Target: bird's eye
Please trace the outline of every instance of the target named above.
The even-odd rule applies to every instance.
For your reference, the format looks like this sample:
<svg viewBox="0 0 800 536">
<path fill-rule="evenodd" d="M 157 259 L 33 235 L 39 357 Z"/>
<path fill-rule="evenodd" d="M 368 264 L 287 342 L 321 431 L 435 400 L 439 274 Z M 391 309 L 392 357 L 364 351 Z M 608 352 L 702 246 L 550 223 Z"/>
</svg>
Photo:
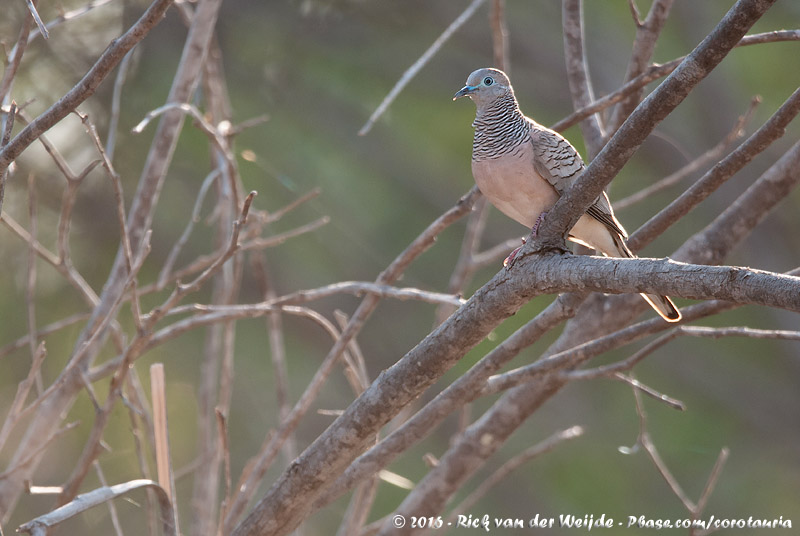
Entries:
<svg viewBox="0 0 800 536">
<path fill-rule="evenodd" d="M 484 84 L 484 85 L 489 86 L 493 84 L 494 82 L 493 78 L 489 77 L 487 77 L 483 80 Z"/>
</svg>

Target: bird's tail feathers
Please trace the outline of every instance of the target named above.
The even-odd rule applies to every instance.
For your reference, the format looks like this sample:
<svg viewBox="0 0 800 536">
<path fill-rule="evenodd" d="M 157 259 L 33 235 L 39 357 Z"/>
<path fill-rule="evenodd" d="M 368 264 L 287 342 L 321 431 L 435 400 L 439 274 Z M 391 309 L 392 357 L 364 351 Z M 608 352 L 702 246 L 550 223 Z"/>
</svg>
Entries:
<svg viewBox="0 0 800 536">
<path fill-rule="evenodd" d="M 670 298 L 666 296 L 642 293 L 641 295 L 656 312 L 667 322 L 677 322 L 682 319 L 682 315 Z"/>
<path fill-rule="evenodd" d="M 641 295 L 656 312 L 667 322 L 677 322 L 681 320 L 682 316 L 678 309 L 669 297 L 660 295 L 642 293 Z M 620 258 L 636 258 L 636 255 L 630 250 L 622 237 L 612 232 L 611 235 Z"/>
</svg>

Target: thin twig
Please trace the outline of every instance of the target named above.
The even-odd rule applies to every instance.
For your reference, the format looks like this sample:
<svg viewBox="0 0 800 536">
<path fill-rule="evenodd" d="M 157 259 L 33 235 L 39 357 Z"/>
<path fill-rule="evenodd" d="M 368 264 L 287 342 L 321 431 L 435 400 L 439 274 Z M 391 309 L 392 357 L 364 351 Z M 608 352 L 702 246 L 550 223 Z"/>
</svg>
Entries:
<svg viewBox="0 0 800 536">
<path fill-rule="evenodd" d="M 473 0 L 469 6 L 462 12 L 420 57 L 401 77 L 358 133 L 360 135 L 365 135 L 369 132 L 376 121 L 386 110 L 404 88 L 411 80 L 427 63 L 439 50 L 444 43 L 470 18 L 486 0 Z"/>
<path fill-rule="evenodd" d="M 102 487 L 81 495 L 71 502 L 19 526 L 18 531 L 36 535 L 41 534 L 46 534 L 46 529 L 57 525 L 89 509 L 138 489 L 145 488 L 155 489 L 160 508 L 162 524 L 165 536 L 176 536 L 176 520 L 173 515 L 173 508 L 164 490 L 156 482 L 142 479 L 119 484 L 109 487 Z"/>
<path fill-rule="evenodd" d="M 119 536 L 123 536 L 123 533 L 116 507 L 113 501 L 107 501 L 107 505 L 109 510 L 109 514 L 116 534 Z M 103 487 L 107 487 L 108 484 L 101 466 L 96 459 L 93 465 L 99 481 Z"/>
<path fill-rule="evenodd" d="M 133 260 L 133 254 L 128 231 L 126 219 L 126 214 L 123 189 L 121 180 L 103 146 L 96 129 L 95 125 L 89 120 L 88 115 L 76 112 L 87 132 L 91 137 L 98 152 L 102 160 L 103 167 L 111 180 L 115 195 L 117 217 L 120 230 L 122 249 L 125 256 L 128 271 L 132 270 Z"/>
<path fill-rule="evenodd" d="M 84 320 L 88 317 L 88 313 L 79 313 L 67 317 L 47 325 L 38 330 L 36 333 L 29 333 L 8 344 L 0 349 L 0 360 L 17 350 L 29 344 L 31 339 L 36 340 L 40 340 L 46 336 L 73 325 Z"/>
<path fill-rule="evenodd" d="M 205 197 L 214 181 L 219 177 L 221 173 L 219 169 L 215 169 L 208 174 L 199 188 L 191 216 L 182 234 L 169 253 L 164 263 L 157 279 L 156 288 L 164 288 L 173 277 L 171 276 L 175 262 L 184 245 L 187 243 L 195 224 L 200 221 L 200 213 Z"/>
<path fill-rule="evenodd" d="M 45 25 L 41 19 L 36 8 L 36 0 L 26 0 L 26 3 L 31 14 L 38 27 L 39 31 L 44 38 L 45 39 L 49 39 L 49 33 Z"/>
<path fill-rule="evenodd" d="M 696 510 L 690 514 L 694 521 L 699 518 L 706 506 L 711 494 L 715 488 L 716 484 L 729 455 L 729 448 L 723 447 L 720 452 L 702 493 L 696 505 Z M 697 528 L 692 526 L 690 530 L 690 536 L 697 535 Z M 707 529 L 703 534 L 709 534 L 711 531 Z"/>
<path fill-rule="evenodd" d="M 475 260 L 483 233 L 489 209 L 487 199 L 482 196 L 475 203 L 473 210 L 468 219 L 458 258 L 455 265 L 448 284 L 448 292 L 455 295 L 460 295 L 475 271 L 477 264 Z M 453 305 L 441 304 L 435 312 L 435 326 L 440 324 L 459 306 Z"/>
<path fill-rule="evenodd" d="M 308 202 L 314 199 L 320 195 L 322 191 L 319 187 L 313 189 L 281 208 L 273 212 L 269 213 L 266 219 L 266 223 L 271 223 L 279 220 L 284 216 L 297 208 L 303 204 Z"/>
<path fill-rule="evenodd" d="M 476 254 L 473 259 L 475 270 L 484 268 L 500 261 L 504 257 L 514 248 L 520 245 L 520 238 L 512 238 L 514 239 L 509 239 L 487 250 Z"/>
<path fill-rule="evenodd" d="M 681 401 L 659 392 L 630 376 L 619 373 L 617 373 L 612 376 L 616 379 L 626 383 L 635 389 L 645 394 L 658 401 L 663 403 L 672 408 L 681 411 L 685 411 L 686 407 L 684 403 Z"/>
<path fill-rule="evenodd" d="M 239 251 L 257 250 L 281 245 L 290 239 L 303 234 L 311 232 L 329 223 L 330 217 L 324 216 L 318 219 L 283 233 L 268 237 L 255 239 L 241 243 L 238 248 Z M 217 260 L 222 252 L 217 252 L 199 256 L 186 266 L 169 274 L 163 285 L 157 282 L 140 288 L 140 294 L 146 294 L 163 290 L 168 282 L 185 278 L 209 267 Z"/>
<path fill-rule="evenodd" d="M 363 393 L 369 385 L 370 381 L 366 367 L 366 361 L 359 345 L 355 337 L 348 344 L 348 351 L 343 354 L 346 375 L 353 391 L 356 397 Z M 345 313 L 339 310 L 334 310 L 334 318 L 340 330 L 346 329 L 349 319 Z"/>
<path fill-rule="evenodd" d="M 32 365 L 36 358 L 37 348 L 37 340 L 32 336 L 37 332 L 36 321 L 36 293 L 37 271 L 37 256 L 33 243 L 37 241 L 38 226 L 37 200 L 34 173 L 28 173 L 28 210 L 30 226 L 30 236 L 31 240 L 28 247 L 26 289 L 25 297 L 26 301 L 28 331 L 31 336 L 29 340 L 29 347 Z M 38 370 L 35 379 L 37 394 L 41 396 L 43 386 L 41 374 Z"/>
<path fill-rule="evenodd" d="M 786 127 L 800 112 L 800 88 L 798 88 L 762 126 L 722 160 L 714 166 L 677 198 L 633 233 L 627 242 L 632 251 L 642 249 L 674 223 L 686 215 L 772 143 L 783 135 Z"/>
<path fill-rule="evenodd" d="M 630 5 L 636 25 L 636 34 L 625 78 L 628 81 L 635 78 L 645 71 L 652 57 L 657 41 L 669 15 L 674 0 L 654 0 L 646 17 L 643 21 L 635 5 L 631 0 Z M 609 123 L 609 133 L 613 134 L 638 104 L 641 98 L 641 92 L 637 91 L 628 96 L 625 100 L 618 104 Z"/>
<path fill-rule="evenodd" d="M 506 74 L 510 74 L 509 42 L 505 14 L 505 0 L 493 0 L 492 7 L 489 14 L 490 26 L 492 31 L 494 64 L 497 68 L 506 72 Z"/>
<path fill-rule="evenodd" d="M 695 511 L 696 506 L 686 493 L 664 462 L 651 438 L 647 425 L 647 418 L 642 404 L 640 391 L 636 388 L 632 389 L 635 398 L 637 415 L 639 415 L 640 427 L 638 442 L 645 450 L 652 461 L 654 465 L 674 494 L 683 504 L 686 509 L 690 512 Z"/>
<path fill-rule="evenodd" d="M 275 388 L 275 394 L 279 419 L 283 420 L 288 414 L 291 408 L 290 403 L 289 382 L 286 351 L 284 339 L 283 322 L 280 310 L 267 314 L 266 322 Z M 263 252 L 250 256 L 254 274 L 260 291 L 260 295 L 268 302 L 276 298 L 276 293 L 267 264 L 267 260 Z M 290 435 L 285 444 L 283 450 L 289 464 L 296 456 L 296 451 L 294 437 Z"/>
<path fill-rule="evenodd" d="M 534 445 L 506 462 L 487 478 L 482 481 L 467 497 L 452 510 L 449 516 L 449 521 L 454 522 L 458 515 L 468 511 L 473 508 L 486 493 L 530 460 L 553 450 L 565 441 L 579 437 L 585 432 L 581 426 L 573 426 L 569 428 L 556 433 Z"/>
<path fill-rule="evenodd" d="M 275 298 L 265 303 L 272 305 L 295 304 L 305 303 L 344 293 L 353 294 L 357 296 L 370 295 L 382 298 L 390 298 L 402 300 L 415 300 L 437 304 L 446 304 L 458 307 L 465 303 L 465 299 L 452 295 L 412 288 L 399 288 L 388 285 L 365 282 L 346 281 L 328 285 L 315 289 L 297 291 L 287 295 Z"/>
<path fill-rule="evenodd" d="M 22 408 L 27 398 L 31 388 L 39 374 L 46 355 L 45 342 L 42 341 L 34 353 L 32 362 L 27 377 L 19 383 L 14 399 L 4 420 L 0 433 L 0 451 L 9 437 L 11 431 L 16 424 L 22 412 Z"/>
<path fill-rule="evenodd" d="M 78 292 L 87 304 L 91 306 L 97 304 L 98 297 L 94 291 L 80 274 L 69 266 L 62 262 L 60 258 L 51 252 L 38 241 L 32 241 L 29 233 L 5 211 L 0 218 L 0 223 L 3 223 L 8 229 L 22 240 L 28 244 L 32 244 L 37 254 L 41 258 L 56 269 Z"/>
<path fill-rule="evenodd" d="M 4 472 L 0 473 L 0 481 L 6 479 L 14 473 L 22 469 L 31 462 L 54 441 L 69 431 L 77 427 L 81 421 L 74 421 L 62 427 L 55 430 L 46 436 L 38 449 L 31 452 L 27 452 L 21 459 L 15 462 L 13 466 L 7 468 Z"/>
<path fill-rule="evenodd" d="M 61 24 L 81 17 L 96 8 L 101 7 L 114 1 L 115 0 L 92 0 L 86 4 L 73 10 L 61 13 L 45 25 L 45 27 L 48 31 Z M 28 38 L 28 44 L 30 42 L 41 34 L 38 27 L 32 30 Z"/>
<path fill-rule="evenodd" d="M 592 369 L 580 370 L 575 370 L 562 373 L 562 377 L 568 380 L 578 380 L 593 379 L 601 377 L 610 377 L 619 372 L 631 370 L 637 364 L 656 350 L 675 338 L 680 334 L 680 328 L 674 328 L 647 344 L 628 358 L 622 361 Z"/>
<path fill-rule="evenodd" d="M 116 146 L 116 138 L 121 110 L 122 91 L 133 56 L 135 49 L 131 49 L 125 55 L 120 63 L 115 80 L 112 95 L 111 106 L 107 137 L 105 147 L 105 152 L 109 161 L 113 163 L 114 154 Z"/>
</svg>

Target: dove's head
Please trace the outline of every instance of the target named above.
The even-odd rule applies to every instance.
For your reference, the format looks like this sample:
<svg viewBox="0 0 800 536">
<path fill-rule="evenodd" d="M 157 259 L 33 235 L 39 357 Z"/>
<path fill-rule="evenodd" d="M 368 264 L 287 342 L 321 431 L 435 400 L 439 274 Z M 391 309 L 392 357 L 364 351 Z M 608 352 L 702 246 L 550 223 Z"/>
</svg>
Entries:
<svg viewBox="0 0 800 536">
<path fill-rule="evenodd" d="M 513 90 L 507 76 L 504 72 L 497 69 L 489 68 L 482 68 L 471 73 L 467 79 L 465 86 L 454 95 L 453 100 L 466 96 L 472 99 L 479 109 L 493 102 L 499 98 L 510 94 L 513 95 Z"/>
</svg>

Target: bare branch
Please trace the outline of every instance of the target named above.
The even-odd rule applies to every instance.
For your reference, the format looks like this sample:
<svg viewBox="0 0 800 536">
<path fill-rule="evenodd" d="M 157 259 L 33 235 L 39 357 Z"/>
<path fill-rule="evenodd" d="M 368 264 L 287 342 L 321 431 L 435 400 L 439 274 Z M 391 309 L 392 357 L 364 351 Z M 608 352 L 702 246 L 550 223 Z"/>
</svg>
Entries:
<svg viewBox="0 0 800 536">
<path fill-rule="evenodd" d="M 256 527 L 274 526 L 278 523 L 299 523 L 298 513 L 311 507 L 311 502 L 324 488 L 317 486 L 354 459 L 362 445 L 377 432 L 381 425 L 389 420 L 392 412 L 384 412 L 371 427 L 359 427 L 358 433 L 351 437 L 338 436 L 335 440 L 343 446 L 335 461 L 325 460 L 326 454 L 307 450 L 293 467 L 298 469 L 285 472 L 279 480 L 282 484 L 271 489 L 280 496 L 273 499 L 269 493 L 261 500 L 254 510 L 235 530 L 236 534 L 247 534 Z M 226 518 L 226 531 L 233 532 L 234 525 L 256 488 L 274 454 L 308 408 L 330 370 L 353 337 L 358 333 L 379 302 L 379 298 L 369 295 L 362 302 L 356 310 L 341 337 L 333 346 L 304 394 L 275 434 L 270 455 L 253 471 L 248 483 L 240 488 L 241 492 Z M 389 284 L 396 280 L 413 260 L 432 245 L 439 233 L 470 211 L 478 195 L 478 187 L 473 187 L 457 204 L 428 226 L 377 278 L 376 284 Z M 312 463 L 301 463 L 301 459 L 309 454 L 318 456 L 322 454 L 323 466 Z M 402 407 L 413 389 L 402 388 L 402 395 L 394 403 L 397 408 Z M 352 412 L 377 384 L 373 383 L 369 389 L 347 410 Z M 348 418 L 347 413 L 336 421 Z M 309 487 L 309 481 L 318 483 Z M 392 388 L 397 389 L 400 385 L 394 384 Z M 280 511 L 280 519 L 275 517 Z"/>
<path fill-rule="evenodd" d="M 464 304 L 466 300 L 453 295 L 427 291 L 414 288 L 400 288 L 372 283 L 364 282 L 345 281 L 310 290 L 302 290 L 264 302 L 270 305 L 297 304 L 310 302 L 334 295 L 344 293 L 353 294 L 357 296 L 367 294 L 382 298 L 392 298 L 402 300 L 407 300 L 411 299 L 430 303 L 451 305 L 457 308 Z"/>
<path fill-rule="evenodd" d="M 538 245 L 554 248 L 563 248 L 563 237 L 566 230 L 572 228 L 579 218 L 636 151 L 658 123 L 677 107 L 695 86 L 718 65 L 749 29 L 773 4 L 775 0 L 739 0 L 715 28 L 662 84 L 633 112 L 568 191 L 563 194 L 540 226 L 536 240 L 530 241 L 523 247 L 522 252 L 533 250 Z"/>
<path fill-rule="evenodd" d="M 33 243 L 37 241 L 38 225 L 37 199 L 34 176 L 32 172 L 28 176 L 28 203 L 31 241 L 28 248 L 26 290 L 25 296 L 27 313 L 28 331 L 31 336 L 29 343 L 32 367 L 36 360 L 37 352 L 37 342 L 33 335 L 37 332 L 36 321 L 36 306 L 37 256 Z M 41 396 L 43 386 L 41 374 L 37 367 L 35 378 L 37 393 Z"/>
<path fill-rule="evenodd" d="M 515 238 L 513 239 L 509 239 L 485 251 L 476 254 L 473 261 L 476 269 L 481 269 L 496 263 L 499 264 L 499 261 L 509 254 L 507 253 L 521 243 L 520 239 Z"/>
<path fill-rule="evenodd" d="M 48 31 L 62 23 L 70 21 L 81 17 L 94 9 L 109 4 L 115 0 L 91 0 L 90 2 L 73 10 L 65 12 L 62 12 L 56 17 L 45 25 L 45 27 Z M 32 30 L 28 38 L 28 44 L 41 34 L 38 27 Z"/>
<path fill-rule="evenodd" d="M 369 132 L 376 121 L 386 110 L 399 94 L 411 80 L 431 59 L 451 36 L 457 30 L 470 18 L 486 0 L 473 0 L 469 6 L 462 12 L 420 57 L 406 71 L 391 90 L 358 133 L 360 135 L 365 135 Z"/>
<path fill-rule="evenodd" d="M 358 457 L 344 473 L 315 504 L 314 508 L 320 508 L 330 502 L 360 481 L 375 473 L 380 468 L 385 467 L 398 456 L 435 429 L 446 417 L 459 408 L 480 396 L 481 388 L 490 376 L 517 355 L 524 348 L 532 344 L 554 327 L 574 314 L 583 298 L 573 294 L 563 294 L 542 312 L 485 356 L 466 373 L 453 382 L 408 420 L 377 445 Z"/>
<path fill-rule="evenodd" d="M 612 377 L 619 372 L 631 370 L 637 364 L 656 350 L 677 337 L 680 333 L 681 326 L 670 330 L 665 334 L 652 341 L 643 347 L 628 358 L 622 361 L 608 365 L 586 370 L 576 370 L 563 373 L 562 377 L 569 380 L 576 379 L 592 379 L 602 377 Z"/>
<path fill-rule="evenodd" d="M 0 349 L 0 359 L 25 346 L 30 344 L 30 339 L 38 340 L 48 335 L 82 321 L 88 317 L 88 313 L 80 313 L 62 319 L 52 323 L 40 329 L 35 333 L 29 333 L 8 344 Z"/>
<path fill-rule="evenodd" d="M 36 4 L 37 0 L 25 0 L 31 15 L 36 23 L 40 33 L 45 39 L 49 39 L 49 34 L 47 29 L 40 17 L 36 8 Z"/>
<path fill-rule="evenodd" d="M 134 52 L 133 49 L 127 52 L 120 63 L 115 80 L 113 89 L 110 115 L 105 150 L 109 161 L 113 161 L 116 145 L 116 138 L 121 110 L 122 93 L 122 89 L 124 85 Z"/>
<path fill-rule="evenodd" d="M 678 170 L 658 181 L 627 197 L 613 203 L 615 210 L 620 210 L 642 201 L 654 194 L 678 183 L 699 169 L 719 159 L 733 142 L 744 135 L 743 128 L 757 106 L 761 101 L 761 97 L 754 97 L 751 101 L 749 108 L 737 121 L 732 130 L 716 145 Z"/>
<path fill-rule="evenodd" d="M 0 481 L 5 480 L 24 469 L 35 460 L 38 455 L 42 452 L 52 443 L 57 439 L 80 424 L 78 420 L 52 431 L 48 431 L 47 435 L 43 438 L 38 450 L 26 453 L 18 460 L 14 460 L 13 464 L 7 468 L 4 472 L 0 473 Z M 23 412 L 18 414 L 20 417 L 25 413 Z"/>
<path fill-rule="evenodd" d="M 98 152 L 101 156 L 103 167 L 111 180 L 115 195 L 118 223 L 119 223 L 122 248 L 127 266 L 128 271 L 132 270 L 133 262 L 133 255 L 132 248 L 125 218 L 125 207 L 123 189 L 120 177 L 114 168 L 110 158 L 106 153 L 101 142 L 95 126 L 89 119 L 87 115 L 76 112 L 93 141 Z"/>
<path fill-rule="evenodd" d="M 574 291 L 594 291 L 606 293 L 651 293 L 673 295 L 693 299 L 722 299 L 742 303 L 752 303 L 796 311 L 800 311 L 800 278 L 730 266 L 708 266 L 680 263 L 667 259 L 616 259 L 601 257 L 544 254 L 535 256 L 528 256 L 518 262 L 525 260 L 524 273 L 518 278 L 540 293 Z M 702 286 L 709 283 L 718 287 L 712 289 Z"/>
<path fill-rule="evenodd" d="M 698 519 L 699 517 L 705 509 L 709 498 L 715 487 L 718 479 L 727 460 L 729 454 L 729 450 L 727 447 L 723 447 L 720 452 L 703 491 L 696 505 L 695 511 L 692 514 L 693 519 Z"/>
<path fill-rule="evenodd" d="M 646 17 L 642 22 L 634 3 L 630 2 L 637 28 L 631 56 L 625 78 L 626 82 L 635 78 L 644 72 L 652 58 L 656 43 L 670 12 L 674 0 L 654 0 Z M 641 97 L 641 89 L 629 96 L 617 105 L 609 125 L 609 132 L 615 132 L 638 104 Z"/>
<path fill-rule="evenodd" d="M 675 495 L 689 512 L 695 511 L 696 506 L 688 496 L 665 464 L 652 440 L 647 427 L 646 413 L 643 408 L 640 395 L 638 389 L 633 389 L 636 403 L 636 407 L 640 422 L 640 429 L 638 441 L 648 454 L 656 468 Z"/>
<path fill-rule="evenodd" d="M 323 216 L 315 220 L 291 230 L 283 233 L 268 237 L 253 239 L 243 243 L 241 246 L 242 251 L 262 249 L 283 244 L 290 239 L 300 235 L 312 232 L 329 223 L 331 219 L 327 216 Z"/>
<path fill-rule="evenodd" d="M 173 268 L 179 254 L 191 235 L 194 225 L 200 221 L 200 212 L 205 197 L 214 181 L 219 177 L 221 173 L 218 168 L 207 175 L 199 189 L 192 212 L 191 216 L 182 234 L 169 253 L 164 263 L 157 279 L 156 288 L 164 288 L 169 282 Z"/>
<path fill-rule="evenodd" d="M 508 31 L 505 16 L 505 0 L 493 0 L 489 16 L 492 31 L 493 45 L 494 63 L 497 68 L 510 74 L 510 66 L 508 36 Z"/>
<path fill-rule="evenodd" d="M 468 219 L 464 236 L 462 240 L 460 252 L 448 284 L 448 292 L 452 294 L 461 294 L 467 283 L 477 268 L 476 257 L 489 208 L 487 199 L 481 195 L 476 201 L 473 210 Z M 446 319 L 458 306 L 442 304 L 436 309 L 434 326 L 438 325 Z"/>
<path fill-rule="evenodd" d="M 589 105 L 595 100 L 589 73 L 589 68 L 584 46 L 583 15 L 583 0 L 563 0 L 562 7 L 564 49 L 568 81 L 574 109 L 579 109 Z M 593 159 L 603 147 L 605 134 L 598 115 L 593 115 L 583 120 L 580 125 L 581 130 L 588 152 L 588 160 Z"/>
<path fill-rule="evenodd" d="M 162 18 L 173 0 L 155 0 L 142 16 L 125 34 L 113 41 L 79 83 L 41 115 L 28 125 L 0 151 L 0 173 L 4 172 L 10 163 L 16 159 L 35 139 L 73 111 L 80 104 L 93 94 L 99 85 L 130 49 L 143 39 Z"/>
<path fill-rule="evenodd" d="M 71 502 L 20 526 L 18 531 L 36 535 L 45 535 L 47 528 L 53 527 L 89 509 L 138 489 L 150 488 L 156 491 L 161 512 L 162 527 L 165 535 L 176 536 L 176 521 L 173 515 L 172 506 L 164 490 L 156 482 L 142 479 L 119 484 L 109 487 L 102 487 L 78 496 Z"/>
<path fill-rule="evenodd" d="M 672 398 L 653 389 L 630 376 L 619 373 L 615 373 L 612 378 L 625 382 L 635 389 L 668 406 L 683 412 L 686 408 L 685 404 L 679 400 Z"/>
<path fill-rule="evenodd" d="M 278 409 L 278 416 L 281 421 L 286 418 L 290 410 L 289 379 L 287 369 L 287 362 L 286 349 L 284 340 L 283 319 L 280 311 L 276 310 L 269 313 L 266 319 L 266 325 L 269 339 L 270 351 L 270 357 L 273 369 L 276 401 Z M 266 302 L 276 299 L 276 291 L 272 282 L 271 273 L 268 269 L 267 260 L 263 253 L 251 256 L 251 263 L 256 281 L 259 287 L 260 294 Z M 290 436 L 287 440 L 283 448 L 287 463 L 291 462 L 297 455 L 294 437 Z"/>
<path fill-rule="evenodd" d="M 770 118 L 770 119 L 726 157 L 707 172 L 675 200 L 645 223 L 628 239 L 628 244 L 634 251 L 642 248 L 662 233 L 671 225 L 687 214 L 772 143 L 783 135 L 786 127 L 800 112 L 800 88 L 798 88 Z M 775 168 L 777 173 L 784 169 L 789 174 L 800 153 L 800 147 L 796 144 L 793 150 L 783 157 L 791 159 L 784 166 Z"/>
<path fill-rule="evenodd" d="M 19 383 L 15 397 L 3 422 L 2 428 L 0 430 L 0 451 L 8 438 L 11 431 L 18 421 L 24 404 L 33 385 L 40 372 L 42 364 L 46 355 L 45 344 L 43 340 L 38 346 L 33 356 L 32 362 L 26 379 Z"/>
</svg>

